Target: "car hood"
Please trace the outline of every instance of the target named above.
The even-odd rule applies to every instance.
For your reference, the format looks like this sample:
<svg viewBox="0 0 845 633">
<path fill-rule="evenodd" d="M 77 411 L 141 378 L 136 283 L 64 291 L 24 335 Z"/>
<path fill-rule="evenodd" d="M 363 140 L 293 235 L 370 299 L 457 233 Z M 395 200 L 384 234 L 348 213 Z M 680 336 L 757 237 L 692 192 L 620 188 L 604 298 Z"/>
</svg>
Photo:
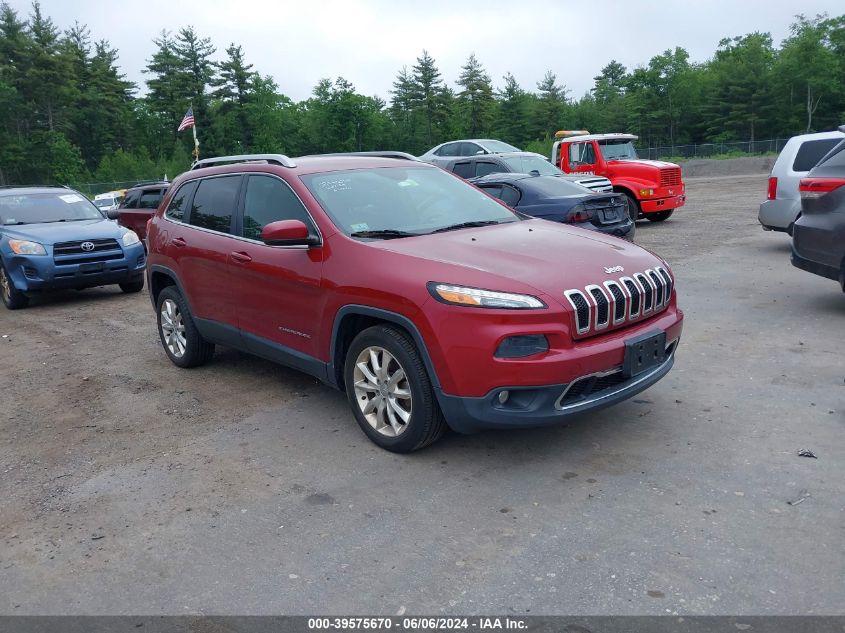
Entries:
<svg viewBox="0 0 845 633">
<path fill-rule="evenodd" d="M 127 231 L 113 221 L 104 219 L 87 220 L 20 225 L 9 225 L 0 227 L 5 235 L 13 239 L 31 240 L 42 244 L 49 245 L 62 242 L 97 239 L 118 239 Z"/>
<path fill-rule="evenodd" d="M 665 264 L 656 255 L 629 242 L 590 231 L 543 220 L 525 221 L 473 229 L 466 229 L 433 235 L 376 242 L 370 244 L 394 252 L 461 268 L 464 272 L 444 267 L 442 278 L 428 280 L 467 285 L 488 283 L 487 289 L 521 292 L 533 289 L 562 301 L 563 290 L 599 283 Z M 620 267 L 625 270 L 608 273 L 606 269 Z"/>
</svg>

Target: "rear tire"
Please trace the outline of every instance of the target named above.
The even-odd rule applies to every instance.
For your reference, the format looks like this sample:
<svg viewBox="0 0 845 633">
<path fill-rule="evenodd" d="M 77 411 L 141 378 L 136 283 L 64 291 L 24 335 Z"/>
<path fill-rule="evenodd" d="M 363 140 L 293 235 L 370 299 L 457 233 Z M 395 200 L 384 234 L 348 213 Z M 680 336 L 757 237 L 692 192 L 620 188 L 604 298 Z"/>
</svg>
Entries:
<svg viewBox="0 0 845 633">
<path fill-rule="evenodd" d="M 7 309 L 13 310 L 25 308 L 29 303 L 29 298 L 23 293 L 16 289 L 3 264 L 0 261 L 0 298 Z"/>
<path fill-rule="evenodd" d="M 174 286 L 168 286 L 161 291 L 157 301 L 157 322 L 160 339 L 167 355 L 174 364 L 183 368 L 196 367 L 209 361 L 214 354 L 214 344 L 208 342 L 200 334 L 195 325 L 186 301 Z"/>
<path fill-rule="evenodd" d="M 640 215 L 640 209 L 639 204 L 635 198 L 628 194 L 623 194 L 626 200 L 629 215 L 632 221 L 636 222 Z"/>
<path fill-rule="evenodd" d="M 144 287 L 144 281 L 143 277 L 138 281 L 120 283 L 119 286 L 123 293 L 131 294 L 140 292 Z"/>
<path fill-rule="evenodd" d="M 658 212 L 653 213 L 645 214 L 648 220 L 654 222 L 662 222 L 668 219 L 672 215 L 673 209 L 668 211 Z"/>
<path fill-rule="evenodd" d="M 446 432 L 447 426 L 439 407 L 424 364 L 418 350 L 412 341 L 404 332 L 389 326 L 378 325 L 364 330 L 355 337 L 347 351 L 344 369 L 344 380 L 348 399 L 357 422 L 368 438 L 381 448 L 398 453 L 408 453 L 422 448 L 436 441 Z"/>
</svg>

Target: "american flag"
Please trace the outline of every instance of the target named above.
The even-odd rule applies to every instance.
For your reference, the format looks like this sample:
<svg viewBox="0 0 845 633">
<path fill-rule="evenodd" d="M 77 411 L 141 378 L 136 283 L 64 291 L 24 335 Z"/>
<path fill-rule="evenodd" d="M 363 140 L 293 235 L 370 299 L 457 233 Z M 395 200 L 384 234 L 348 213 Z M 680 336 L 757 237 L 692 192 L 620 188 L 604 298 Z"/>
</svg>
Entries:
<svg viewBox="0 0 845 633">
<path fill-rule="evenodd" d="M 192 106 L 186 113 L 183 119 L 178 127 L 177 132 L 180 132 L 186 129 L 194 126 L 194 116 Z"/>
</svg>

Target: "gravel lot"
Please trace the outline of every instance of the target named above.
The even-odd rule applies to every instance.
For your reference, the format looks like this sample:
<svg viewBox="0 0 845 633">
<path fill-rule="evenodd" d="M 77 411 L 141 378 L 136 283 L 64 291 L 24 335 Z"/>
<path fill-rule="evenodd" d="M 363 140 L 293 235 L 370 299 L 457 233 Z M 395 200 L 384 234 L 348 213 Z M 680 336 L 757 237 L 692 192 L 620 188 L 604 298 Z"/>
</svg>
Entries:
<svg viewBox="0 0 845 633">
<path fill-rule="evenodd" d="M 689 179 L 687 206 L 664 224 L 639 223 L 637 242 L 663 255 L 673 267 L 687 321 L 675 368 L 663 381 L 629 402 L 551 429 L 449 436 L 433 447 L 409 456 L 392 455 L 371 445 L 352 420 L 344 396 L 303 375 L 224 348 L 209 366 L 191 371 L 175 369 L 161 351 L 147 294 L 128 296 L 107 287 L 41 299 L 24 312 L 0 311 L 0 376 L 0 614 L 480 613 L 521 614 L 845 614 L 845 442 L 845 296 L 835 284 L 791 267 L 788 236 L 761 232 L 755 216 L 767 182 L 760 176 Z M 796 456 L 803 448 L 814 450 L 818 460 Z"/>
</svg>

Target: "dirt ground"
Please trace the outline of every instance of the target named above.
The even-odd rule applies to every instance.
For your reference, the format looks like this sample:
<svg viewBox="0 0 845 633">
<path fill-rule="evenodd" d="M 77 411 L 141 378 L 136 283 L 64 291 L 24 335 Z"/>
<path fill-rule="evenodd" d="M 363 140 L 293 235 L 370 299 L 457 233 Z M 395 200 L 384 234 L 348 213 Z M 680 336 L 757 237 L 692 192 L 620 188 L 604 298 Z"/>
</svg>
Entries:
<svg viewBox="0 0 845 633">
<path fill-rule="evenodd" d="M 196 370 L 178 370 L 160 348 L 148 294 L 123 295 L 113 287 L 39 297 L 27 310 L 0 314 L 0 614 L 73 613 L 389 613 L 492 612 L 539 613 L 843 613 L 845 598 L 842 552 L 845 463 L 841 434 L 845 427 L 845 341 L 841 338 L 845 298 L 836 285 L 791 267 L 787 236 L 760 231 L 755 214 L 765 191 L 765 175 L 688 180 L 688 205 L 664 224 L 639 222 L 636 242 L 661 254 L 672 265 L 687 323 L 676 367 L 666 379 L 634 400 L 556 429 L 449 437 L 414 456 L 394 456 L 371 446 L 355 424 L 342 396 L 302 374 L 220 347 L 212 363 Z M 817 460 L 795 456 L 802 447 L 817 451 Z"/>
</svg>

